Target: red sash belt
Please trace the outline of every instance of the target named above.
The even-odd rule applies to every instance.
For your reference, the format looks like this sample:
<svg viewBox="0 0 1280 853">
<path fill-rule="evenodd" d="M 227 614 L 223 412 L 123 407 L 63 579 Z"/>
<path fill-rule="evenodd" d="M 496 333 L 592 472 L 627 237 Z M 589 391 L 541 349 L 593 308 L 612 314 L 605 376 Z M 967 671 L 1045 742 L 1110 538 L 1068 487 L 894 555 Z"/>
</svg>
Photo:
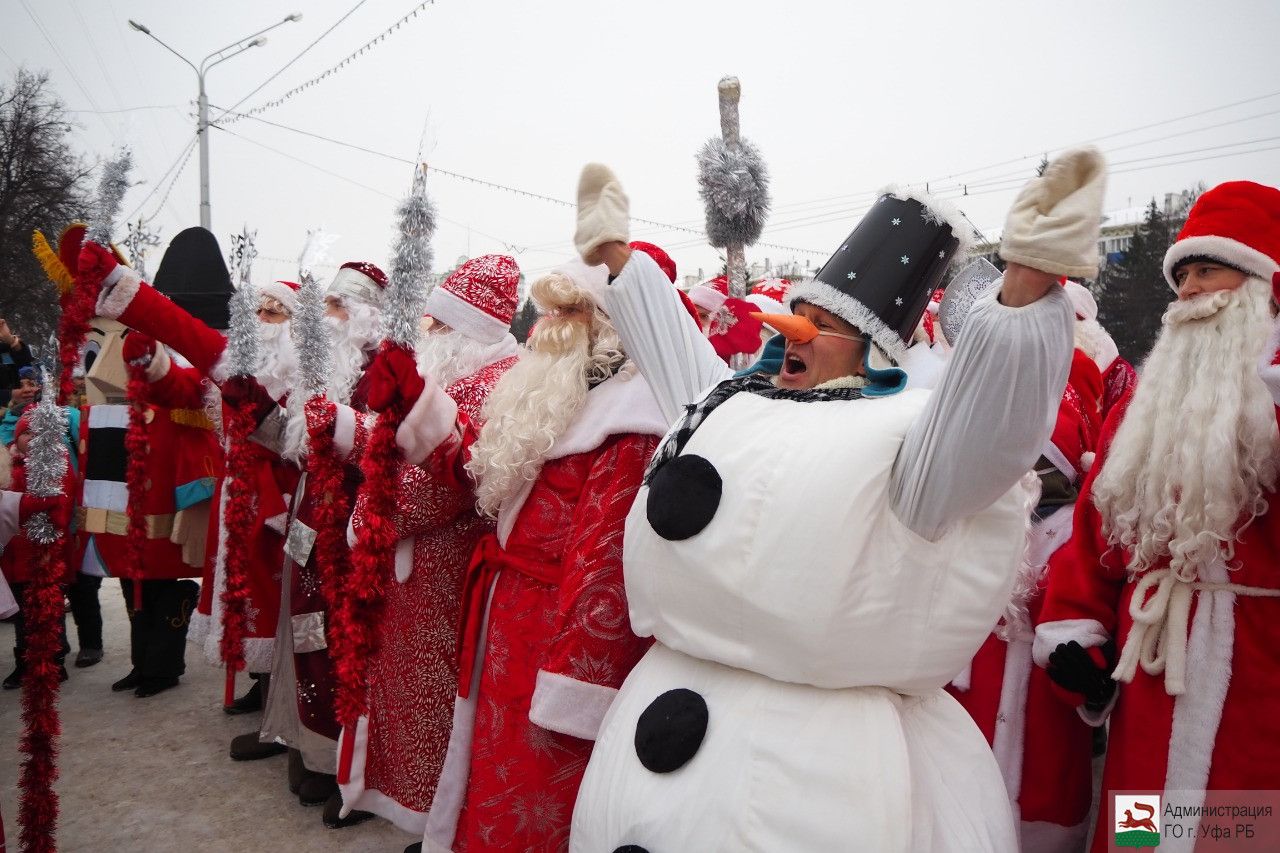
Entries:
<svg viewBox="0 0 1280 853">
<path fill-rule="evenodd" d="M 503 549 L 494 533 L 489 533 L 478 542 L 467 569 L 462 592 L 462 605 L 458 641 L 459 684 L 458 695 L 463 699 L 469 698 L 477 655 L 481 644 L 485 612 L 494 580 L 502 569 L 512 569 L 541 583 L 553 585 L 560 583 L 562 573 L 560 565 L 526 558 Z"/>
</svg>

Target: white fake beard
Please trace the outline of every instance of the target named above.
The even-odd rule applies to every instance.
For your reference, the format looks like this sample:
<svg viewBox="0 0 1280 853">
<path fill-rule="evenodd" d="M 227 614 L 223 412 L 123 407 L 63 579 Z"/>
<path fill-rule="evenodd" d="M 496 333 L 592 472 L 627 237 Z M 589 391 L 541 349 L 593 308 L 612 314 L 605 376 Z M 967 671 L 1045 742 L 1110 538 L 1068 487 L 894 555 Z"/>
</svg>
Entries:
<svg viewBox="0 0 1280 853">
<path fill-rule="evenodd" d="M 296 353 L 290 334 L 290 321 L 272 324 L 262 324 L 260 331 L 260 355 L 256 377 L 273 399 L 279 400 L 296 387 L 298 379 L 298 365 Z"/>
<path fill-rule="evenodd" d="M 471 375 L 503 357 L 516 354 L 513 341 L 506 338 L 495 344 L 485 344 L 475 340 L 457 330 L 421 335 L 416 348 L 417 363 L 420 373 L 430 377 L 442 388 L 446 388 L 458 380 Z"/>
<path fill-rule="evenodd" d="M 346 305 L 349 317 L 346 321 L 326 315 L 325 322 L 330 329 L 333 342 L 332 373 L 327 390 L 328 399 L 343 404 L 349 404 L 353 390 L 364 372 L 369 353 L 377 348 L 382 336 L 382 320 L 376 308 L 349 299 Z"/>
<path fill-rule="evenodd" d="M 476 482 L 477 505 L 482 513 L 494 518 L 505 500 L 518 494 L 528 482 L 536 480 L 547 454 L 583 408 L 591 382 L 606 379 L 625 358 L 616 332 L 603 313 L 591 315 L 548 316 L 540 319 L 529 341 L 530 349 L 521 354 L 519 361 L 501 378 L 488 397 L 482 412 L 484 423 L 466 468 Z"/>
<path fill-rule="evenodd" d="M 1091 492 L 1108 542 L 1130 551 L 1129 572 L 1138 574 L 1168 556 L 1170 569 L 1182 580 L 1196 580 L 1199 570 L 1219 557 L 1231 560 L 1238 531 L 1267 509 L 1266 493 L 1275 487 L 1280 456 L 1280 439 L 1273 402 L 1255 367 L 1271 326 L 1269 284 L 1252 276 L 1239 289 L 1212 293 L 1171 304 L 1164 317 L 1164 327 L 1140 373 L 1140 381 Z"/>
</svg>

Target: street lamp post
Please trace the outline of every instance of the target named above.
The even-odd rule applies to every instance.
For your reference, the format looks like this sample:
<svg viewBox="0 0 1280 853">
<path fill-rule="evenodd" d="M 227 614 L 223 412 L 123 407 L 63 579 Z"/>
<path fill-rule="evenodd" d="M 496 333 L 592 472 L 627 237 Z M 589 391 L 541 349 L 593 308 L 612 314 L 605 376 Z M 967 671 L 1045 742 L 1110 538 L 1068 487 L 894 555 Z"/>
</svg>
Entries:
<svg viewBox="0 0 1280 853">
<path fill-rule="evenodd" d="M 151 38 L 190 67 L 196 73 L 198 81 L 198 108 L 197 131 L 200 154 L 200 223 L 203 228 L 211 230 L 210 178 L 208 133 L 209 123 L 205 76 L 213 67 L 250 49 L 266 43 L 265 33 L 286 23 L 299 21 L 303 16 L 299 13 L 294 13 L 270 26 L 242 38 L 223 48 L 210 53 L 197 66 L 160 39 L 145 26 L 131 19 L 127 21 L 131 28 Z"/>
</svg>

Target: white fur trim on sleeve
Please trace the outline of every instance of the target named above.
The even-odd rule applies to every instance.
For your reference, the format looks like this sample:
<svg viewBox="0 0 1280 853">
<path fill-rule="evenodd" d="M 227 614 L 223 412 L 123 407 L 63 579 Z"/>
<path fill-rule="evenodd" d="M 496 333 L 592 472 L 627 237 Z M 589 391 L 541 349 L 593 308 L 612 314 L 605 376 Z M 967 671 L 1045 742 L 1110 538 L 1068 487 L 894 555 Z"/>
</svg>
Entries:
<svg viewBox="0 0 1280 853">
<path fill-rule="evenodd" d="M 586 740 L 595 740 L 604 717 L 618 691 L 613 688 L 581 681 L 560 674 L 539 670 L 529 714 L 530 721 L 546 729 Z"/>
<path fill-rule="evenodd" d="M 146 368 L 145 377 L 148 383 L 154 383 L 164 378 L 170 370 L 172 365 L 172 360 L 164 345 L 157 345 L 155 354 Z"/>
<path fill-rule="evenodd" d="M 118 265 L 103 281 L 96 308 L 96 315 L 116 320 L 123 314 L 139 291 L 142 281 L 137 272 L 123 265 Z"/>
<path fill-rule="evenodd" d="M 408 464 L 418 465 L 448 437 L 453 434 L 457 421 L 457 404 L 430 377 L 426 377 L 426 387 L 405 417 L 397 431 L 396 440 Z"/>
<path fill-rule="evenodd" d="M 1101 623 L 1093 619 L 1068 619 L 1044 623 L 1037 626 L 1033 649 L 1033 657 L 1036 664 L 1042 667 L 1047 667 L 1049 655 L 1061 644 L 1076 640 L 1084 649 L 1092 648 L 1103 645 L 1111 638 Z"/>
<path fill-rule="evenodd" d="M 1163 263 L 1163 271 L 1168 285 L 1176 292 L 1178 287 L 1174 278 L 1174 268 L 1186 258 L 1200 256 L 1218 260 L 1254 276 L 1270 281 L 1274 273 L 1280 272 L 1280 264 L 1267 255 L 1243 243 L 1227 237 L 1205 235 L 1178 240 L 1168 248 Z"/>
<path fill-rule="evenodd" d="M 336 404 L 336 414 L 334 434 L 334 448 L 340 460 L 345 460 L 352 452 L 355 440 L 357 413 L 351 407 L 341 404 Z"/>
</svg>

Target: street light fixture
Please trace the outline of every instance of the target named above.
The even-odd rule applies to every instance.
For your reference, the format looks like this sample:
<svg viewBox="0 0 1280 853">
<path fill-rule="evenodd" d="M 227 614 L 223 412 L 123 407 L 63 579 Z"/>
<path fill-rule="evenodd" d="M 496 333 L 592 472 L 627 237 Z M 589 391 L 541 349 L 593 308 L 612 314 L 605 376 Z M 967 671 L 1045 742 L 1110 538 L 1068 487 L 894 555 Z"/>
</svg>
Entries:
<svg viewBox="0 0 1280 853">
<path fill-rule="evenodd" d="M 151 38 L 190 67 L 196 73 L 198 81 L 198 109 L 197 132 L 200 150 L 200 223 L 203 228 L 211 230 L 211 209 L 209 193 L 208 101 L 205 86 L 205 75 L 213 67 L 250 49 L 267 44 L 264 34 L 286 23 L 296 22 L 302 19 L 301 13 L 293 13 L 272 25 L 242 38 L 205 56 L 198 66 L 164 42 L 141 23 L 129 18 L 128 23 L 131 28 Z"/>
</svg>

